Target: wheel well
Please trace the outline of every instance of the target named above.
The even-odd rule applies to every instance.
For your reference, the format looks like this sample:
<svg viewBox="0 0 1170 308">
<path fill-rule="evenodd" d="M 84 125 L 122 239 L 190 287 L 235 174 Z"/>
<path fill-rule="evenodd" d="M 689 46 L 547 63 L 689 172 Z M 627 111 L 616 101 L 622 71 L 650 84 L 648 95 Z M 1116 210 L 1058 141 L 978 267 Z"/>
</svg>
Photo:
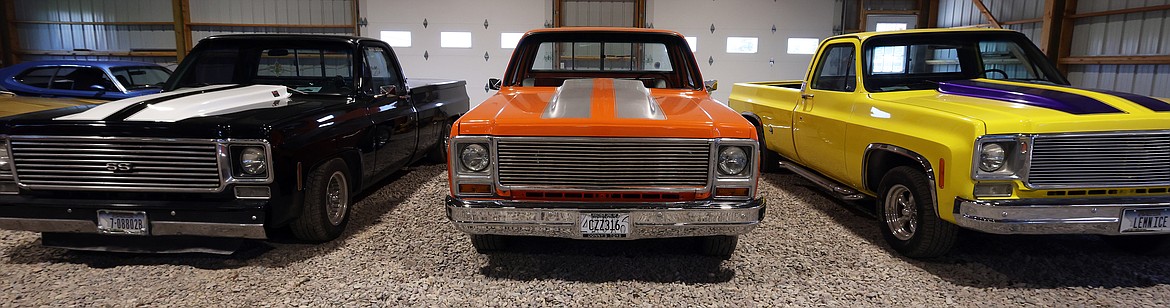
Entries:
<svg viewBox="0 0 1170 308">
<path fill-rule="evenodd" d="M 865 188 L 876 193 L 879 189 L 879 186 L 882 179 L 889 170 L 901 166 L 907 166 L 925 172 L 924 166 L 919 162 L 902 154 L 883 150 L 874 150 L 867 154 L 865 166 Z"/>
<path fill-rule="evenodd" d="M 754 114 L 749 112 L 745 112 L 740 114 L 753 125 L 757 133 L 757 138 L 762 137 L 762 123 L 760 119 Z M 756 140 L 762 143 L 764 140 Z"/>
</svg>

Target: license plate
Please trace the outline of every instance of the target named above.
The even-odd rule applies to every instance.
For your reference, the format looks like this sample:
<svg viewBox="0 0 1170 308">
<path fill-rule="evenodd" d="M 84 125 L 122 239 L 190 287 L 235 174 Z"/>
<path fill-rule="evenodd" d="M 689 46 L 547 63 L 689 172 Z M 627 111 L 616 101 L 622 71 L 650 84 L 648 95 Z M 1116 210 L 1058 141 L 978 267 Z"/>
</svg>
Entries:
<svg viewBox="0 0 1170 308">
<path fill-rule="evenodd" d="M 105 234 L 138 235 L 145 235 L 149 234 L 149 223 L 145 212 L 131 211 L 123 211 L 97 210 L 98 224 L 98 232 Z"/>
<path fill-rule="evenodd" d="M 629 232 L 629 213 L 619 213 L 607 212 L 605 213 L 582 213 L 579 224 L 582 237 L 589 238 L 623 238 L 628 236 Z"/>
<path fill-rule="evenodd" d="M 1166 231 L 1170 231 L 1170 208 L 1156 208 L 1152 209 L 1125 209 L 1122 214 L 1120 232 L 1143 232 Z"/>
</svg>

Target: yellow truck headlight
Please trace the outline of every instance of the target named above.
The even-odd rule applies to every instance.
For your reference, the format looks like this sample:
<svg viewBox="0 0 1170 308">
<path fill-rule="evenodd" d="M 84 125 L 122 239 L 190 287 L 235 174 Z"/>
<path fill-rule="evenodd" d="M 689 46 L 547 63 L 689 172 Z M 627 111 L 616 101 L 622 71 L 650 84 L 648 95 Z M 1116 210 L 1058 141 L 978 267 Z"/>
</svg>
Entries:
<svg viewBox="0 0 1170 308">
<path fill-rule="evenodd" d="M 1030 138 L 1022 135 L 987 135 L 976 140 L 973 153 L 972 171 L 972 178 L 976 180 L 1013 180 L 1020 179 L 1028 164 Z"/>
<path fill-rule="evenodd" d="M 994 143 L 983 144 L 980 155 L 980 160 L 978 163 L 980 170 L 987 172 L 994 172 L 1003 169 L 1006 157 L 1006 151 L 1000 144 Z"/>
</svg>

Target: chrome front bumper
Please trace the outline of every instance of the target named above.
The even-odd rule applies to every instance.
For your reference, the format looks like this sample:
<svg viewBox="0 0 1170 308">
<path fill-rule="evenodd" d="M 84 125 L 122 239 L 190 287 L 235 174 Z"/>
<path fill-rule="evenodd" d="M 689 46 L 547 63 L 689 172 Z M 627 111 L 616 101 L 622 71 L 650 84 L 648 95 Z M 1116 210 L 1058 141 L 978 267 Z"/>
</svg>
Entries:
<svg viewBox="0 0 1170 308">
<path fill-rule="evenodd" d="M 184 235 L 193 236 L 223 237 L 257 239 L 267 239 L 264 224 L 242 224 L 164 221 L 151 221 L 150 226 L 150 236 Z M 89 220 L 52 219 L 9 218 L 0 218 L 0 229 L 40 232 L 63 233 L 82 233 L 95 234 L 99 233 L 96 222 Z"/>
<path fill-rule="evenodd" d="M 962 227 L 993 234 L 1095 234 L 1099 235 L 1166 234 L 1170 232 L 1120 232 L 1122 212 L 1126 209 L 1145 209 L 1170 207 L 1170 198 L 1097 199 L 1036 199 L 989 201 L 974 201 L 956 198 L 955 203 L 955 222 Z"/>
<path fill-rule="evenodd" d="M 577 227 L 581 213 L 617 212 L 630 214 L 630 229 L 628 237 L 614 238 L 587 238 L 592 239 L 628 240 L 650 238 L 684 237 L 745 234 L 752 230 L 762 221 L 765 214 L 765 201 L 761 198 L 745 201 L 707 201 L 656 203 L 613 203 L 492 201 L 462 200 L 448 196 L 446 201 L 447 216 L 460 231 L 471 234 L 483 234 L 554 237 L 578 239 L 585 239 Z"/>
</svg>

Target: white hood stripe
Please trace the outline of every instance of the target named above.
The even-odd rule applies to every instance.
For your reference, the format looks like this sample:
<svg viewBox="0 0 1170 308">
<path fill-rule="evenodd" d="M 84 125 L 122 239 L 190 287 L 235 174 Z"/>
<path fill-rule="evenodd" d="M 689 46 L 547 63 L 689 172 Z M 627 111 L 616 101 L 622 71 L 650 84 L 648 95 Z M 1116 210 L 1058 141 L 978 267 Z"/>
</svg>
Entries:
<svg viewBox="0 0 1170 308">
<path fill-rule="evenodd" d="M 109 104 L 118 103 L 118 108 L 109 108 L 103 111 L 96 108 L 74 115 L 56 118 L 60 120 L 87 120 L 169 122 L 175 122 L 192 118 L 225 114 L 253 109 L 286 106 L 290 95 L 286 87 L 269 85 L 233 86 L 220 85 L 165 93 L 168 94 L 145 99 L 140 99 L 126 103 L 121 101 L 108 103 L 98 107 L 103 107 Z"/>
<path fill-rule="evenodd" d="M 105 103 L 80 113 L 55 118 L 55 120 L 102 120 L 118 112 L 137 104 L 156 99 L 163 99 L 185 93 L 205 91 L 232 86 L 233 85 L 214 85 L 205 87 L 193 88 L 187 88 L 169 92 L 159 93 L 129 98 Z"/>
</svg>

